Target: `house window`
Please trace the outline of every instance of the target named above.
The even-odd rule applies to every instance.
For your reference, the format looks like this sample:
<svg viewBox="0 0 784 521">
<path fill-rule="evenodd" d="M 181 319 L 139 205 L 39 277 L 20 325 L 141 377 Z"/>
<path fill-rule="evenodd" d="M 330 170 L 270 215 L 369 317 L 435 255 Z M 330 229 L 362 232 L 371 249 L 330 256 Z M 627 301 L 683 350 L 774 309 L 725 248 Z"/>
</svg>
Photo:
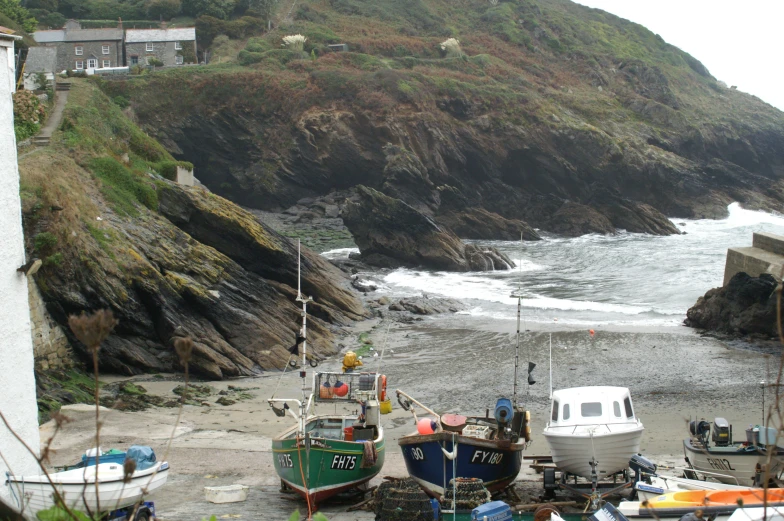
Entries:
<svg viewBox="0 0 784 521">
<path fill-rule="evenodd" d="M 146 51 L 150 52 L 153 51 L 154 51 L 154 44 L 151 42 L 147 42 L 146 45 Z"/>
<path fill-rule="evenodd" d="M 110 54 L 110 46 L 108 45 L 103 45 L 102 48 L 102 54 L 106 55 Z"/>
<path fill-rule="evenodd" d="M 109 60 L 102 60 L 102 66 L 103 68 L 107 68 L 111 67 L 111 61 Z"/>
<path fill-rule="evenodd" d="M 84 68 L 84 62 L 82 61 L 76 61 L 75 64 L 75 69 L 78 70 L 83 70 Z"/>
<path fill-rule="evenodd" d="M 175 64 L 180 65 L 184 63 L 184 59 L 183 56 L 179 56 L 179 55 L 175 57 Z"/>
<path fill-rule="evenodd" d="M 131 65 L 137 65 L 139 62 L 139 57 L 137 56 L 131 56 L 130 59 Z"/>
<path fill-rule="evenodd" d="M 182 43 L 178 41 L 174 43 L 175 50 L 182 50 Z"/>
<path fill-rule="evenodd" d="M 83 46 L 75 46 L 75 55 L 79 56 L 83 55 Z"/>
<path fill-rule="evenodd" d="M 96 59 L 88 59 L 87 62 L 87 68 L 89 69 L 93 69 L 98 67 L 98 60 Z"/>
</svg>

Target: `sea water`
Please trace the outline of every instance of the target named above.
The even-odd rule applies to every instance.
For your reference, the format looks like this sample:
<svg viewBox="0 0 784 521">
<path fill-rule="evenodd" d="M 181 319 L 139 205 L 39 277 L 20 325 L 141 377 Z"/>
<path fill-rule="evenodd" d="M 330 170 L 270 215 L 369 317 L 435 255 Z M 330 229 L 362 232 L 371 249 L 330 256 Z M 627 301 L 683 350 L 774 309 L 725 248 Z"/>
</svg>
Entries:
<svg viewBox="0 0 784 521">
<path fill-rule="evenodd" d="M 687 310 L 707 291 L 722 284 L 727 248 L 751 246 L 753 232 L 769 232 L 784 235 L 784 216 L 743 209 L 738 203 L 728 206 L 728 217 L 720 220 L 698 220 L 672 219 L 683 235 L 657 236 L 620 231 L 616 236 L 591 234 L 576 238 L 565 238 L 543 233 L 542 241 L 471 241 L 481 245 L 494 246 L 514 260 L 518 267 L 509 271 L 455 273 L 406 268 L 362 274 L 379 285 L 379 293 L 394 298 L 427 295 L 448 297 L 460 300 L 467 308 L 463 313 L 480 317 L 515 320 L 517 300 L 510 295 L 518 292 L 522 295 L 523 321 L 539 323 L 558 323 L 559 327 L 628 326 L 676 327 L 682 324 Z M 323 253 L 326 258 L 344 257 L 356 249 L 344 248 Z"/>
</svg>

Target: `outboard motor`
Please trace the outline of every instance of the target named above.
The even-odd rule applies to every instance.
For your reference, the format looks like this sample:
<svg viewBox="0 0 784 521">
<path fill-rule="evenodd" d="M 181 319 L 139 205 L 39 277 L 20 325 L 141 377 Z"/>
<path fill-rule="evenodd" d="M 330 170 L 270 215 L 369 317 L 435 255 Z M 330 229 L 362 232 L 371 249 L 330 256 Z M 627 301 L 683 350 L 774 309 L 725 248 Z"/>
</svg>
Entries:
<svg viewBox="0 0 784 521">
<path fill-rule="evenodd" d="M 635 473 L 635 482 L 643 481 L 650 484 L 649 476 L 656 476 L 657 465 L 650 460 L 644 457 L 640 453 L 632 456 L 629 462 L 629 466 Z"/>
<path fill-rule="evenodd" d="M 513 419 L 513 410 L 511 400 L 504 398 L 499 398 L 496 404 L 494 415 L 498 425 L 499 438 L 509 438 L 509 426 Z"/>
<path fill-rule="evenodd" d="M 697 437 L 701 439 L 705 437 L 709 433 L 710 429 L 710 423 L 704 420 L 693 420 L 689 422 L 689 431 L 691 435 Z"/>
<path fill-rule="evenodd" d="M 711 438 L 715 446 L 729 446 L 732 442 L 732 431 L 731 426 L 725 418 L 715 418 L 714 420 Z"/>
<path fill-rule="evenodd" d="M 525 410 L 523 407 L 519 406 L 515 408 L 511 427 L 512 433 L 512 438 L 513 442 L 517 442 L 521 437 L 527 442 L 531 442 L 530 412 Z"/>
</svg>

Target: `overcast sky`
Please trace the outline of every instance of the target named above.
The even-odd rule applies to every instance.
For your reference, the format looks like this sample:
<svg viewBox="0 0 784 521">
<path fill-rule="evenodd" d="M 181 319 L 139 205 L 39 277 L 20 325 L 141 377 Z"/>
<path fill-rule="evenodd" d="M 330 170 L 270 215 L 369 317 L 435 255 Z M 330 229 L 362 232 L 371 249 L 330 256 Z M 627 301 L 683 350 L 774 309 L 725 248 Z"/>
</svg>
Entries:
<svg viewBox="0 0 784 521">
<path fill-rule="evenodd" d="M 578 3 L 601 9 L 637 23 L 662 36 L 665 41 L 687 52 L 702 62 L 717 79 L 736 86 L 741 90 L 755 95 L 779 109 L 784 111 L 784 64 L 781 59 L 784 48 L 784 0 L 574 0 Z"/>
</svg>

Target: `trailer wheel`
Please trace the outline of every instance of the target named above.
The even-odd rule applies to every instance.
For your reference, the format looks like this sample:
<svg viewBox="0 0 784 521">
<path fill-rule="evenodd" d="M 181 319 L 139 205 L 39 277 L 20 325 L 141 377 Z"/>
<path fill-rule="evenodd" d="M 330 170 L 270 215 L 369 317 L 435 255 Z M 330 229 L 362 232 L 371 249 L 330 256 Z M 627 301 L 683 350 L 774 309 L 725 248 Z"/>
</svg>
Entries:
<svg viewBox="0 0 784 521">
<path fill-rule="evenodd" d="M 134 518 L 134 521 L 150 521 L 150 511 L 145 508 L 143 508 L 138 510 Z"/>
</svg>

